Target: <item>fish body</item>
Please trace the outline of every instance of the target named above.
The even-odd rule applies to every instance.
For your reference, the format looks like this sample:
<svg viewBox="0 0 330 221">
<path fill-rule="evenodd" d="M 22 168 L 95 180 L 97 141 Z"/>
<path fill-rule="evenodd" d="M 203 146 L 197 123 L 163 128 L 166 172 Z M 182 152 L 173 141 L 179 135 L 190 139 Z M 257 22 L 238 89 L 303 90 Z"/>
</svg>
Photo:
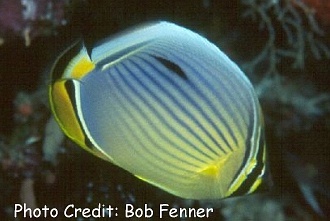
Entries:
<svg viewBox="0 0 330 221">
<path fill-rule="evenodd" d="M 78 41 L 60 55 L 52 67 L 52 81 L 49 88 L 49 95 L 52 111 L 65 134 L 86 150 L 128 171 L 143 180 L 180 197 L 194 199 L 216 199 L 251 193 L 261 185 L 266 169 L 266 152 L 265 148 L 263 118 L 257 97 L 251 84 L 242 71 L 222 52 L 205 38 L 187 29 L 168 22 L 157 22 L 136 28 L 101 41 L 88 51 L 82 41 Z"/>
</svg>

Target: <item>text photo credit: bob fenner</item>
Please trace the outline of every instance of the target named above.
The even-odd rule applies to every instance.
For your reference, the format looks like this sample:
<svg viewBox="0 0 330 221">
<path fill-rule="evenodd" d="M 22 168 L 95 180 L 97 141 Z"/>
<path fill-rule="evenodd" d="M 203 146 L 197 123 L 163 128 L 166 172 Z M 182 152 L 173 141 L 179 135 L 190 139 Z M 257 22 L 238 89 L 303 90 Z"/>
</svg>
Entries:
<svg viewBox="0 0 330 221">
<path fill-rule="evenodd" d="M 215 210 L 212 208 L 174 208 L 169 206 L 169 204 L 160 204 L 157 210 L 151 209 L 146 203 L 143 208 L 136 208 L 131 204 L 126 204 L 123 212 L 117 208 L 110 205 L 98 204 L 98 207 L 92 208 L 79 208 L 72 204 L 67 205 L 61 213 L 57 208 L 51 208 L 45 205 L 41 208 L 36 208 L 32 209 L 27 207 L 25 203 L 23 204 L 15 204 L 14 209 L 14 218 L 22 217 L 31 219 L 36 218 L 53 218 L 55 219 L 59 217 L 70 218 L 76 218 L 80 217 L 87 218 L 92 218 L 96 219 L 101 218 L 113 218 L 117 217 L 130 218 L 154 218 L 152 217 L 161 218 L 209 218 Z"/>
</svg>

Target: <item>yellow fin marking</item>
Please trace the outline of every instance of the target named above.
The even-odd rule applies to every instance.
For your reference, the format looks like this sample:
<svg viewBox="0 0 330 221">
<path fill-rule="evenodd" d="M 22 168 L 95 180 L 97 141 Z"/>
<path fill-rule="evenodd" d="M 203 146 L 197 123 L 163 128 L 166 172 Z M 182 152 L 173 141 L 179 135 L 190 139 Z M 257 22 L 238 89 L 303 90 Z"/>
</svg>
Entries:
<svg viewBox="0 0 330 221">
<path fill-rule="evenodd" d="M 204 168 L 197 173 L 207 176 L 213 177 L 217 177 L 220 173 L 221 169 L 228 159 L 229 157 L 227 156 L 225 157 L 224 157 L 217 162 L 214 163 Z"/>
<path fill-rule="evenodd" d="M 75 64 L 71 71 L 72 71 L 72 78 L 77 79 L 79 79 L 83 77 L 88 73 L 94 69 L 95 68 L 95 64 L 91 61 L 90 60 L 87 56 L 84 56 Z"/>
<path fill-rule="evenodd" d="M 218 175 L 219 170 L 217 166 L 215 165 L 211 165 L 207 167 L 200 171 L 198 172 L 200 173 L 207 176 L 214 176 L 214 177 Z"/>
<path fill-rule="evenodd" d="M 253 193 L 260 185 L 262 182 L 262 178 L 258 178 L 253 184 L 249 191 L 249 193 Z"/>
</svg>

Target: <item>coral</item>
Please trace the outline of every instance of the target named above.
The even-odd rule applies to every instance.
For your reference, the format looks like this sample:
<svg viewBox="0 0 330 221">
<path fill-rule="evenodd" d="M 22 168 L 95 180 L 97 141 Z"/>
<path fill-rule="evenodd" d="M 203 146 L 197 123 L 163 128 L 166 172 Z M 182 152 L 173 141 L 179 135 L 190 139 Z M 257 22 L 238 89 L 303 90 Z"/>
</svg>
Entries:
<svg viewBox="0 0 330 221">
<path fill-rule="evenodd" d="M 223 220 L 233 220 L 237 221 L 250 220 L 270 220 L 274 221 L 293 220 L 309 221 L 313 220 L 311 216 L 305 211 L 301 210 L 298 205 L 291 205 L 294 201 L 289 197 L 282 197 L 281 199 L 277 199 L 274 197 L 263 195 L 251 195 L 246 197 L 227 199 L 222 202 L 223 207 L 222 209 L 222 213 L 225 219 Z M 286 214 L 285 208 L 289 207 L 290 205 L 293 209 L 292 213 L 296 215 L 289 218 L 288 214 Z"/>
<path fill-rule="evenodd" d="M 45 36 L 53 34 L 56 32 L 56 28 L 59 26 L 65 25 L 67 22 L 65 15 L 65 9 L 69 1 L 67 0 L 2 0 L 0 3 L 0 45 L 4 43 L 6 39 L 12 36 L 18 36 L 22 37 L 25 41 L 25 45 L 29 46 L 34 38 L 40 36 Z"/>
<path fill-rule="evenodd" d="M 44 160 L 49 162 L 53 165 L 55 165 L 58 163 L 57 160 L 57 155 L 65 137 L 63 133 L 54 118 L 55 117 L 51 117 L 48 121 L 46 125 L 44 137 L 43 146 Z"/>
<path fill-rule="evenodd" d="M 23 92 L 18 93 L 14 102 L 15 109 L 14 120 L 16 125 L 11 135 L 7 140 L 3 140 L 1 148 L 2 153 L 0 160 L 5 163 L 5 167 L 8 174 L 11 174 L 12 177 L 32 177 L 37 176 L 40 171 L 40 165 L 42 161 L 42 155 L 40 149 L 40 142 L 44 133 L 43 130 L 44 121 L 48 116 L 48 112 L 40 98 L 45 95 L 39 91 L 38 91 L 32 94 L 28 94 Z"/>
<path fill-rule="evenodd" d="M 305 3 L 315 10 L 316 16 L 320 21 L 322 24 L 326 25 L 330 25 L 330 12 L 329 14 L 330 8 L 330 2 L 327 0 L 303 0 L 304 4 Z"/>
<path fill-rule="evenodd" d="M 15 127 L 14 129 L 8 138 L 2 137 L 0 139 L 0 160 L 2 168 L 1 173 L 5 178 L 5 185 L 13 181 L 21 186 L 16 190 L 18 193 L 20 203 L 26 203 L 31 208 L 36 208 L 36 203 L 35 182 L 43 173 L 48 172 L 48 168 L 44 167 L 44 159 L 41 146 L 42 137 L 44 136 L 44 128 L 45 122 L 49 115 L 48 109 L 45 105 L 44 101 L 45 95 L 45 90 L 41 89 L 33 93 L 19 92 L 13 102 L 15 111 L 14 116 Z M 10 201 L 5 204 L 5 206 L 9 206 Z"/>
<path fill-rule="evenodd" d="M 330 193 L 323 179 L 326 177 L 326 171 L 317 167 L 311 163 L 305 162 L 297 156 L 288 152 L 285 152 L 286 166 L 287 169 L 296 181 L 298 185 L 301 192 L 306 200 L 316 213 L 325 218 L 325 211 L 321 207 L 318 201 L 317 196 L 322 196 L 329 201 L 330 197 Z M 294 167 L 291 165 L 298 165 Z"/>
<path fill-rule="evenodd" d="M 255 0 L 240 0 L 246 6 L 244 17 L 250 18 L 259 23 L 259 28 L 267 34 L 266 40 L 260 52 L 244 65 L 243 69 L 252 76 L 261 76 L 255 87 L 257 93 L 260 99 L 265 116 L 266 126 L 280 145 L 273 148 L 277 151 L 285 153 L 282 158 L 278 157 L 273 159 L 275 163 L 272 169 L 278 169 L 281 164 L 285 165 L 292 178 L 299 188 L 302 196 L 313 211 L 320 216 L 325 216 L 323 211 L 328 211 L 317 200 L 318 195 L 325 196 L 323 202 L 329 202 L 329 188 L 320 185 L 319 181 L 327 177 L 326 172 L 318 173 L 321 162 L 330 158 L 317 153 L 322 153 L 324 147 L 318 145 L 299 143 L 299 149 L 295 154 L 289 146 L 293 146 L 291 139 L 301 133 L 308 135 L 311 131 L 318 130 L 316 125 L 326 121 L 330 115 L 330 93 L 326 91 L 321 91 L 314 83 L 307 79 L 306 75 L 314 75 L 317 70 L 321 70 L 321 73 L 327 74 L 328 70 L 326 66 L 316 69 L 314 64 L 324 64 L 321 62 L 317 63 L 316 60 L 325 60 L 330 58 L 330 49 L 328 44 L 329 34 L 324 30 L 329 23 L 329 1 L 315 0 L 267 0 L 263 1 Z M 319 159 L 318 164 L 302 163 L 299 155 L 305 155 L 308 149 Z M 305 220 L 314 220 L 305 214 Z M 283 143 L 287 142 L 288 146 L 282 147 Z M 278 176 L 282 179 L 282 170 Z M 329 124 L 324 123 L 329 131 Z M 227 216 L 232 218 L 233 214 Z"/>
<path fill-rule="evenodd" d="M 261 79 L 255 85 L 255 89 L 266 109 L 266 120 L 271 127 L 274 128 L 278 136 L 282 136 L 290 130 L 295 132 L 307 129 L 319 118 L 329 113 L 330 94 L 322 92 L 318 92 L 313 85 L 303 80 L 303 78 L 296 80 L 289 80 L 289 78 L 284 76 L 283 66 L 286 65 L 288 60 L 292 61 L 291 69 L 297 69 L 302 70 L 305 66 L 306 60 L 311 58 L 310 54 L 315 59 L 330 58 L 330 49 L 322 39 L 326 34 L 319 25 L 315 17 L 316 11 L 309 7 L 312 1 L 292 0 L 268 0 L 264 1 L 252 0 L 242 0 L 241 2 L 247 7 L 242 16 L 251 18 L 255 21 L 259 21 L 259 28 L 265 30 L 268 35 L 267 41 L 261 51 L 250 61 L 245 64 L 243 68 L 246 72 L 255 75 L 261 72 Z M 260 66 L 266 68 L 260 71 Z"/>
<path fill-rule="evenodd" d="M 330 114 L 330 94 L 325 92 L 318 92 L 313 84 L 302 79 L 292 80 L 277 74 L 276 75 L 264 77 L 256 86 L 255 88 L 258 95 L 261 100 L 264 111 L 266 115 L 266 123 L 268 127 L 272 128 L 277 136 L 282 138 L 294 133 L 310 130 L 314 123 L 324 116 Z"/>
<path fill-rule="evenodd" d="M 263 49 L 258 55 L 254 57 L 252 61 L 245 65 L 244 69 L 253 73 L 257 66 L 264 62 L 268 63 L 268 68 L 263 74 L 275 74 L 279 73 L 278 67 L 284 59 L 293 59 L 293 68 L 303 68 L 305 64 L 305 60 L 310 50 L 316 59 L 320 59 L 324 56 L 330 58 L 330 48 L 320 40 L 319 37 L 325 35 L 315 19 L 314 11 L 300 0 L 267 0 L 263 1 L 253 0 L 243 0 L 241 1 L 247 8 L 242 17 L 250 17 L 255 21 L 259 18 L 259 25 L 260 29 L 266 29 L 268 35 L 268 39 Z M 279 48 L 277 42 L 283 40 L 284 46 Z M 278 25 L 282 30 L 277 29 Z M 304 22 L 308 23 L 305 26 Z"/>
</svg>

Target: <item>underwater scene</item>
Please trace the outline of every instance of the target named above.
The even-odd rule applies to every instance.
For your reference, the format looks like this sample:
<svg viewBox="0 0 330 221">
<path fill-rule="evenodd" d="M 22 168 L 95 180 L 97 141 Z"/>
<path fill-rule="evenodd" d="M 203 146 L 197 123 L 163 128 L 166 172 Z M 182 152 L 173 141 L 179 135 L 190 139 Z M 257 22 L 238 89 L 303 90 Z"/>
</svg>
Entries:
<svg viewBox="0 0 330 221">
<path fill-rule="evenodd" d="M 278 221 L 330 221 L 330 0 L 97 0 L 0 0 L 0 216 L 2 221 L 47 220 L 75 220 L 79 221 L 114 220 L 206 220 L 229 221 L 261 220 Z"/>
</svg>

